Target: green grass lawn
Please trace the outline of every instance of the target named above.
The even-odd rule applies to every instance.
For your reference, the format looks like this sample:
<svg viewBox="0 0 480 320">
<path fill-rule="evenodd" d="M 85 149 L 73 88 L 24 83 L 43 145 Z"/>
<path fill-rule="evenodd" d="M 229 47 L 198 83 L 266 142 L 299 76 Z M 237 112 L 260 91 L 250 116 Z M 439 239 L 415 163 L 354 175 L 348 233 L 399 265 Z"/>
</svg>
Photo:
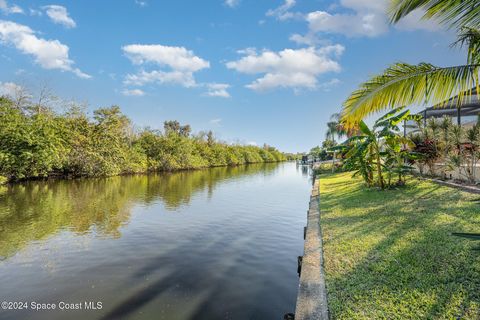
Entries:
<svg viewBox="0 0 480 320">
<path fill-rule="evenodd" d="M 325 269 L 330 312 L 333 319 L 480 319 L 480 251 L 470 250 L 479 246 L 479 242 L 451 236 L 450 232 L 480 232 L 480 202 L 474 202 L 479 196 L 413 178 L 408 179 L 406 187 L 393 190 L 380 191 L 376 189 L 367 189 L 359 178 L 351 178 L 351 173 L 320 175 L 321 207 L 322 212 L 321 221 L 324 243 Z"/>
</svg>

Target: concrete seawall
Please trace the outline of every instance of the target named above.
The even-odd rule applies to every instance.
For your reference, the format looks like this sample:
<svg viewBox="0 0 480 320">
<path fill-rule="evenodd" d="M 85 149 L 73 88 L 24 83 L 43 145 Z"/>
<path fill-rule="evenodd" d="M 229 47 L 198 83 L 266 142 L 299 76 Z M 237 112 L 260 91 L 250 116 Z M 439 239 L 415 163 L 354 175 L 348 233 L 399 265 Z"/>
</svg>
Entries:
<svg viewBox="0 0 480 320">
<path fill-rule="evenodd" d="M 307 218 L 307 223 L 303 259 L 302 259 L 300 280 L 295 313 L 295 320 L 325 320 L 329 319 L 328 311 L 326 285 L 325 284 L 325 276 L 323 268 L 323 249 L 321 229 L 320 225 L 319 190 L 319 180 L 316 179 L 312 190 Z"/>
</svg>

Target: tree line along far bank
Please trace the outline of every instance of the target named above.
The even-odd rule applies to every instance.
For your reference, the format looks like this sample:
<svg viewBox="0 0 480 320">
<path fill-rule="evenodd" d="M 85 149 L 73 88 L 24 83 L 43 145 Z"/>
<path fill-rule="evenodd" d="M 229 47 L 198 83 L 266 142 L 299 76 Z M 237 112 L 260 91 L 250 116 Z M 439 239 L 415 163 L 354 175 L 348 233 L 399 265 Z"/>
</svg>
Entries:
<svg viewBox="0 0 480 320">
<path fill-rule="evenodd" d="M 269 162 L 287 161 L 287 156 L 273 147 L 266 145 L 262 147 L 247 145 L 233 144 L 217 141 L 211 131 L 193 134 L 189 125 L 180 125 L 178 121 L 165 121 L 163 131 L 148 129 L 136 130 L 129 118 L 123 114 L 118 106 L 97 109 L 93 113 L 93 118 L 89 118 L 83 109 L 74 103 L 61 112 L 37 103 L 31 103 L 2 96 L 0 100 L 0 182 L 49 177 L 96 177 L 155 171 L 168 171 Z"/>
</svg>

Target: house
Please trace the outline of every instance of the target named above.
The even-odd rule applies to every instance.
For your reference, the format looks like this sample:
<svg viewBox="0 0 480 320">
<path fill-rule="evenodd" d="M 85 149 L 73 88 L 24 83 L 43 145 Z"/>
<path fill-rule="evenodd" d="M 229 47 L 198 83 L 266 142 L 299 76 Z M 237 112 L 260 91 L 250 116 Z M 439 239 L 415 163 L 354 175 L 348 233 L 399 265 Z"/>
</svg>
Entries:
<svg viewBox="0 0 480 320">
<path fill-rule="evenodd" d="M 464 96 L 460 104 L 458 95 L 449 99 L 442 103 L 426 108 L 417 114 L 422 116 L 422 120 L 425 124 L 429 118 L 441 118 L 446 115 L 452 118 L 452 122 L 466 127 L 471 126 L 477 123 L 480 112 L 480 98 L 475 87 L 473 88 L 470 96 Z M 412 133 L 419 130 L 416 122 L 411 120 L 404 124 L 406 134 Z"/>
</svg>

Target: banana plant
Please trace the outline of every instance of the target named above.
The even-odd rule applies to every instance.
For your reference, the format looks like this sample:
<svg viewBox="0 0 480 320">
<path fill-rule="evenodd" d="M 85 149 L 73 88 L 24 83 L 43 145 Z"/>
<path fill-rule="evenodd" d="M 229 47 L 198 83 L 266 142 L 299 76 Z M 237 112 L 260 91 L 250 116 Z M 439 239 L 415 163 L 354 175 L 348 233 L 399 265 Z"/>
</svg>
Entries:
<svg viewBox="0 0 480 320">
<path fill-rule="evenodd" d="M 413 171 L 414 167 L 410 163 L 418 157 L 411 150 L 415 145 L 409 138 L 397 135 L 393 136 L 390 136 L 385 139 L 385 151 L 383 152 L 384 158 L 384 166 L 387 173 L 388 181 L 388 185 L 391 185 L 392 178 L 396 175 L 398 176 L 397 185 L 405 185 L 405 178 L 407 174 Z"/>
<path fill-rule="evenodd" d="M 408 152 L 406 147 L 412 143 L 408 138 L 400 136 L 400 131 L 399 124 L 406 120 L 413 120 L 418 117 L 411 115 L 409 110 L 404 110 L 404 107 L 399 107 L 389 112 L 377 120 L 371 129 L 363 120 L 358 123 L 359 134 L 351 137 L 345 141 L 342 145 L 332 148 L 336 151 L 341 150 L 345 155 L 345 165 L 346 169 L 355 169 L 357 174 L 361 175 L 369 187 L 375 184 L 383 189 L 391 183 L 386 184 L 385 175 L 389 178 L 391 178 L 391 174 L 399 174 L 399 180 L 402 181 L 402 177 L 410 168 L 405 164 L 406 156 Z M 374 178 L 374 173 L 376 176 L 376 182 Z M 388 178 L 388 182 L 392 181 Z"/>
<path fill-rule="evenodd" d="M 373 171 L 374 173 L 373 159 L 371 155 L 372 154 L 369 149 L 371 148 L 369 144 L 365 143 L 365 139 L 352 139 L 344 144 L 334 147 L 338 151 L 344 154 L 345 158 L 343 166 L 345 170 L 350 171 L 354 171 L 353 177 L 360 175 L 364 180 L 369 187 L 373 186 L 374 182 Z"/>
</svg>

